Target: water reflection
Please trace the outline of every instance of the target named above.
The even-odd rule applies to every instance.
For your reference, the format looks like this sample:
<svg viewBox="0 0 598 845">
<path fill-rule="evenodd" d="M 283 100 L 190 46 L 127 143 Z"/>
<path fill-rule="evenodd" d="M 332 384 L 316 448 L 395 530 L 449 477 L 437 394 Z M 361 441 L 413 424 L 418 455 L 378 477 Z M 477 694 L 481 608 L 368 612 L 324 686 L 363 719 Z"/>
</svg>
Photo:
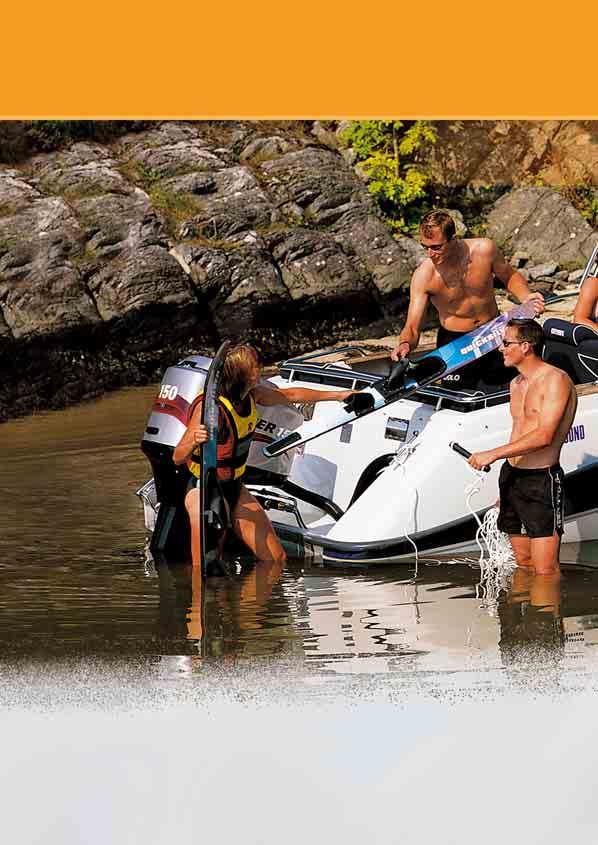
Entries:
<svg viewBox="0 0 598 845">
<path fill-rule="evenodd" d="M 201 660 L 238 662 L 258 658 L 299 658 L 306 674 L 393 675 L 420 672 L 530 670 L 592 670 L 596 668 L 594 643 L 598 643 L 598 580 L 593 573 L 576 572 L 561 576 L 540 576 L 517 569 L 505 579 L 505 587 L 490 608 L 480 597 L 480 572 L 468 565 L 421 567 L 416 582 L 405 583 L 402 569 L 380 573 L 331 573 L 292 561 L 283 569 L 277 564 L 259 564 L 231 577 L 210 578 L 204 583 L 190 567 L 159 567 L 162 643 L 176 644 L 184 636 L 184 652 Z"/>
<path fill-rule="evenodd" d="M 140 505 L 133 492 L 148 478 L 148 466 L 137 445 L 155 388 L 123 391 L 68 411 L 50 413 L 4 425 L 0 445 L 5 503 L 0 513 L 0 651 L 5 659 L 86 657 L 149 658 L 174 675 L 251 660 L 273 659 L 281 666 L 292 661 L 306 677 L 398 675 L 432 672 L 512 673 L 521 667 L 545 667 L 545 671 L 594 671 L 598 638 L 598 553 L 595 543 L 579 549 L 576 558 L 597 566 L 594 571 L 565 571 L 560 581 L 519 571 L 481 580 L 480 570 L 465 563 L 433 565 L 422 561 L 414 579 L 412 567 L 401 566 L 357 572 L 324 570 L 295 561 L 283 567 L 261 563 L 203 583 L 189 566 L 152 563 L 145 555 Z"/>
</svg>

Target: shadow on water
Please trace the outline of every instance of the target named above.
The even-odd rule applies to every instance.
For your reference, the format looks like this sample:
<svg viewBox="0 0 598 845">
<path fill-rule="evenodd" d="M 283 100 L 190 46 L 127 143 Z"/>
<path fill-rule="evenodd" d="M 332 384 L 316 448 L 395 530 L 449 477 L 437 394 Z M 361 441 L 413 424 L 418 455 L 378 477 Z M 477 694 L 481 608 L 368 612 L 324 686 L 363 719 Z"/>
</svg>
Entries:
<svg viewBox="0 0 598 845">
<path fill-rule="evenodd" d="M 155 564 L 145 556 L 141 506 L 133 492 L 148 478 L 148 466 L 139 448 L 139 438 L 156 388 L 125 390 L 73 409 L 36 416 L 4 425 L 1 445 L 3 506 L 0 517 L 0 649 L 5 661 L 87 658 L 149 662 L 188 657 L 198 664 L 221 666 L 265 658 L 279 666 L 292 662 L 305 676 L 402 674 L 434 672 L 478 672 L 535 667 L 547 672 L 583 666 L 592 669 L 598 636 L 598 573 L 569 570 L 558 582 L 517 571 L 491 597 L 478 569 L 466 563 L 442 564 L 421 561 L 415 578 L 413 566 L 343 572 L 325 570 L 292 560 L 282 569 L 270 563 L 231 568 L 232 575 L 201 580 L 188 566 Z M 586 558 L 598 561 L 598 552 L 588 544 Z"/>
</svg>

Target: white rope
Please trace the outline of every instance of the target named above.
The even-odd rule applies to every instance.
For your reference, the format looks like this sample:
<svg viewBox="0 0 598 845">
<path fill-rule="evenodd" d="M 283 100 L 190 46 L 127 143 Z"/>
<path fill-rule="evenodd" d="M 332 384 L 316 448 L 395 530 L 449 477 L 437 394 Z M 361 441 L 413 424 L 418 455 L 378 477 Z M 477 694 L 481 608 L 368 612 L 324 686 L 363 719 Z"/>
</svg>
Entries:
<svg viewBox="0 0 598 845">
<path fill-rule="evenodd" d="M 466 558 L 466 562 L 477 563 L 480 569 L 480 580 L 476 587 L 476 597 L 482 601 L 481 605 L 491 616 L 496 616 L 498 612 L 498 599 L 501 591 L 508 589 L 510 574 L 516 565 L 512 549 L 506 534 L 500 531 L 497 524 L 499 509 L 495 506 L 489 509 L 481 522 L 471 505 L 471 500 L 480 490 L 485 478 L 482 472 L 476 472 L 477 478 L 466 490 L 466 505 L 469 512 L 475 519 L 478 524 L 475 539 L 480 552 L 477 562 Z"/>
<path fill-rule="evenodd" d="M 512 549 L 506 534 L 500 531 L 497 526 L 497 522 L 499 511 L 496 506 L 488 510 L 476 535 L 476 541 L 480 549 L 479 565 L 480 569 L 480 580 L 476 588 L 476 595 L 482 602 L 482 606 L 492 616 L 496 616 L 498 612 L 498 599 L 501 591 L 508 589 L 510 576 L 516 565 Z"/>
<path fill-rule="evenodd" d="M 482 522 L 472 506 L 471 499 L 479 493 L 486 478 L 484 473 L 472 469 L 475 475 L 474 481 L 465 488 L 466 507 L 470 515 L 474 517 L 478 525 L 475 538 L 479 551 L 478 559 L 468 558 L 452 559 L 445 563 L 461 563 L 477 564 L 480 569 L 480 580 L 476 587 L 476 597 L 482 601 L 481 605 L 492 617 L 498 614 L 498 599 L 501 591 L 508 589 L 510 576 L 516 565 L 511 546 L 506 535 L 498 529 L 497 522 L 499 511 L 496 505 L 487 511 Z"/>
<path fill-rule="evenodd" d="M 412 485 L 407 485 L 406 478 L 405 464 L 418 445 L 415 437 L 398 449 L 390 466 L 393 471 L 399 470 L 402 475 L 402 479 L 403 483 L 398 486 L 400 490 L 410 490 L 413 497 L 413 503 L 412 514 L 415 525 L 415 517 L 418 501 L 418 490 Z M 411 578 L 395 583 L 411 583 L 417 580 L 419 564 L 419 553 L 415 542 L 410 535 L 404 528 L 404 536 L 410 542 L 413 547 L 415 556 L 415 566 L 413 574 Z"/>
<path fill-rule="evenodd" d="M 499 511 L 496 506 L 489 509 L 481 521 L 470 500 L 479 493 L 487 476 L 482 472 L 471 469 L 476 478 L 464 489 L 466 505 L 469 514 L 473 516 L 478 526 L 475 537 L 479 552 L 479 559 L 463 558 L 444 561 L 425 558 L 426 562 L 447 563 L 464 563 L 477 564 L 480 569 L 480 580 L 476 587 L 476 596 L 490 615 L 497 615 L 498 598 L 502 590 L 508 589 L 510 574 L 516 565 L 511 546 L 506 535 L 498 529 L 497 522 Z M 403 481 L 399 488 L 405 491 L 409 489 L 413 496 L 413 516 L 416 512 L 418 497 L 417 489 L 406 483 L 405 464 L 418 445 L 415 439 L 398 449 L 391 465 L 393 470 L 398 470 L 402 473 Z M 405 529 L 404 535 L 414 548 L 415 560 L 415 569 L 412 578 L 399 583 L 409 583 L 414 581 L 418 576 L 419 554 L 416 543 Z"/>
</svg>

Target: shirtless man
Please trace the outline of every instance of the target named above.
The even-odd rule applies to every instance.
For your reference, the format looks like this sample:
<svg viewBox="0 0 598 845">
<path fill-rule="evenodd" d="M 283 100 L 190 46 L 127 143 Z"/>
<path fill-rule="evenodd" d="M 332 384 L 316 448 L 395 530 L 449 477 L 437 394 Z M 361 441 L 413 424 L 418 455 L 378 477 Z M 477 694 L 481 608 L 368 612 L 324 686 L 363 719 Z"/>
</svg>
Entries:
<svg viewBox="0 0 598 845">
<path fill-rule="evenodd" d="M 508 533 L 518 566 L 531 567 L 538 575 L 558 574 L 560 541 L 563 530 L 563 472 L 559 464 L 561 448 L 574 419 L 577 405 L 577 395 L 572 381 L 565 372 L 541 360 L 543 333 L 539 324 L 532 320 L 512 320 L 507 324 L 502 349 L 505 365 L 515 367 L 519 374 L 510 384 L 510 408 L 512 419 L 512 429 L 509 443 L 490 450 L 472 454 L 469 460 L 470 466 L 480 469 L 502 459 L 507 459 L 501 469 L 499 481 L 500 499 L 499 529 Z"/>
<path fill-rule="evenodd" d="M 415 271 L 411 279 L 409 308 L 405 324 L 391 356 L 395 361 L 405 357 L 417 347 L 426 307 L 429 299 L 438 311 L 440 326 L 437 336 L 437 347 L 488 322 L 499 314 L 493 287 L 493 275 L 497 276 L 520 302 L 534 301 L 537 315 L 544 310 L 542 293 L 531 293 L 525 278 L 507 263 L 492 240 L 487 238 L 460 239 L 455 237 L 455 222 L 446 211 L 434 211 L 423 217 L 420 226 L 420 241 L 428 256 Z M 492 384 L 506 384 L 516 373 L 506 370 L 499 352 L 495 350 L 446 378 L 446 386 L 475 389 L 480 379 Z"/>
</svg>

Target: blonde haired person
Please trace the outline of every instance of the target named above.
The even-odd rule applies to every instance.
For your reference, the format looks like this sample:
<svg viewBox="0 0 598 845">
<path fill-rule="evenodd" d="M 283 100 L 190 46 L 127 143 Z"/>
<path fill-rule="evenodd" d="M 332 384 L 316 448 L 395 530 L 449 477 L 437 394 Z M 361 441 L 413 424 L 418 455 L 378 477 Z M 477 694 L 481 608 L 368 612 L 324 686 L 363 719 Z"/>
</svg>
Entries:
<svg viewBox="0 0 598 845">
<path fill-rule="evenodd" d="M 261 367 L 257 351 L 246 343 L 231 348 L 225 359 L 219 404 L 218 456 L 217 475 L 230 517 L 230 523 L 234 531 L 259 560 L 285 561 L 286 555 L 264 510 L 243 484 L 247 456 L 257 422 L 256 404 L 267 406 L 320 401 L 344 401 L 356 391 L 327 391 L 304 388 L 277 388 L 260 384 Z M 187 429 L 173 452 L 173 461 L 179 465 L 186 464 L 190 472 L 185 499 L 185 506 L 190 519 L 192 558 L 193 566 L 199 566 L 201 558 L 201 535 L 198 517 L 199 503 L 198 481 L 200 464 L 199 447 L 208 440 L 207 428 L 201 424 L 202 399 L 201 394 L 196 403 Z"/>
</svg>

